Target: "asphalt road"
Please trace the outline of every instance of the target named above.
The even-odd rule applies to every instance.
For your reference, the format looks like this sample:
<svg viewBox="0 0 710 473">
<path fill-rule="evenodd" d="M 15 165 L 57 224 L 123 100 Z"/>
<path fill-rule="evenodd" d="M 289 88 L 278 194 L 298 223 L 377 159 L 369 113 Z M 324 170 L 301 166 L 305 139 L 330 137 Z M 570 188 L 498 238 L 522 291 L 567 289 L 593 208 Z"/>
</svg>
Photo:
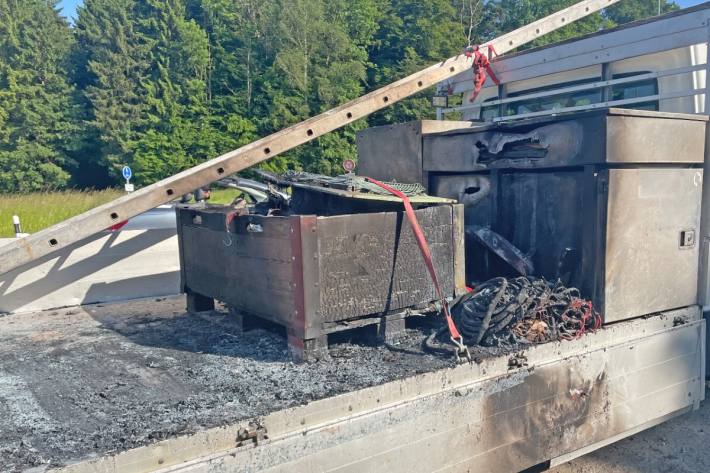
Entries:
<svg viewBox="0 0 710 473">
<path fill-rule="evenodd" d="M 710 390 L 706 390 L 706 400 L 698 410 L 679 417 L 553 469 L 555 473 L 710 473 Z"/>
</svg>

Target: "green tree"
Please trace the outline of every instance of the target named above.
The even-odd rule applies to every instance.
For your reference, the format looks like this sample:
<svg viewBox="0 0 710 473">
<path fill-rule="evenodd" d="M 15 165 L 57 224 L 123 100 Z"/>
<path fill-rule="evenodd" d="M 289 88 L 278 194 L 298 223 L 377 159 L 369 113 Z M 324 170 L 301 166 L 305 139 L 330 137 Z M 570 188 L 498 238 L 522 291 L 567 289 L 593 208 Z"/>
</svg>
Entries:
<svg viewBox="0 0 710 473">
<path fill-rule="evenodd" d="M 121 166 L 133 162 L 133 144 L 137 139 L 143 123 L 147 100 L 145 85 L 150 69 L 149 42 L 138 29 L 135 20 L 137 9 L 137 0 L 85 0 L 83 6 L 79 8 L 77 21 L 74 29 L 76 40 L 74 51 L 74 80 L 83 92 L 85 122 L 84 149 L 80 159 L 84 167 L 102 166 L 106 174 L 114 179 L 119 179 Z M 96 173 L 91 173 L 91 177 L 97 179 Z"/>
<path fill-rule="evenodd" d="M 305 119 L 460 52 L 469 43 L 479 43 L 572 4 L 574 0 L 368 0 L 86 0 L 77 20 L 74 79 L 84 98 L 85 124 L 81 133 L 67 134 L 83 138 L 84 152 L 78 154 L 83 175 L 92 163 L 99 163 L 116 178 L 122 164 L 133 164 L 138 183 L 149 183 Z M 273 171 L 295 168 L 327 173 L 339 173 L 341 160 L 356 157 L 355 133 L 364 126 L 433 117 L 430 101 L 431 89 L 263 164 Z M 658 6 L 657 0 L 626 0 L 619 5 L 575 23 L 530 45 L 536 46 L 655 14 Z M 662 1 L 662 11 L 675 8 L 674 2 Z M 1 109 L 0 121 L 7 121 L 11 115 Z"/>
<path fill-rule="evenodd" d="M 261 88 L 256 105 L 263 114 L 258 123 L 261 134 L 273 132 L 364 94 L 368 60 L 367 48 L 377 24 L 378 9 L 376 3 L 370 0 L 278 0 L 272 12 L 268 34 L 273 39 L 264 46 L 270 53 L 271 62 L 266 69 L 260 84 Z M 365 126 L 365 121 L 360 121 L 326 137 L 322 137 L 285 155 L 282 159 L 266 165 L 271 169 L 300 168 L 327 173 L 343 172 L 340 164 L 343 160 L 356 158 L 355 132 Z"/>
<path fill-rule="evenodd" d="M 478 37 L 476 31 L 480 18 L 483 3 L 478 0 L 434 0 L 426 2 L 415 0 L 391 0 L 385 4 L 385 10 L 375 37 L 374 45 L 370 50 L 370 60 L 371 66 L 368 73 L 370 83 L 374 86 L 379 87 L 461 52 L 469 41 L 477 42 Z M 369 122 L 373 124 L 380 124 L 426 118 L 433 118 L 434 113 L 430 101 L 433 94 L 433 88 L 425 92 L 396 104 L 373 116 Z"/>
<path fill-rule="evenodd" d="M 69 182 L 70 174 L 66 171 L 73 165 L 71 155 L 76 148 L 74 138 L 77 132 L 74 90 L 67 78 L 67 55 L 72 45 L 72 36 L 68 25 L 51 2 L 39 0 L 0 0 L 0 192 L 24 192 L 64 186 Z"/>
<path fill-rule="evenodd" d="M 618 25 L 654 16 L 660 13 L 661 14 L 680 9 L 676 2 L 665 0 L 657 1 L 659 0 L 625 0 L 618 3 L 606 10 L 606 16 L 614 23 Z"/>
<path fill-rule="evenodd" d="M 190 14 L 206 32 L 209 43 L 209 66 L 207 72 L 206 87 L 211 114 L 215 118 L 213 125 L 219 137 L 220 152 L 230 150 L 254 140 L 257 136 L 258 120 L 267 112 L 257 107 L 262 86 L 262 78 L 273 56 L 268 46 L 269 38 L 267 34 L 268 23 L 274 4 L 257 0 L 202 0 L 192 5 Z"/>
<path fill-rule="evenodd" d="M 179 0 L 146 0 L 138 5 L 137 18 L 138 27 L 148 44 L 151 65 L 150 74 L 143 84 L 146 92 L 145 115 L 141 124 L 141 135 L 132 145 L 137 182 L 142 183 L 152 182 L 194 165 L 215 154 L 214 144 L 215 138 L 210 124 L 206 85 L 209 56 L 207 36 L 197 23 L 186 18 L 185 2 Z"/>
<path fill-rule="evenodd" d="M 482 23 L 485 27 L 481 32 L 484 40 L 491 39 L 574 4 L 579 0 L 496 0 L 487 2 Z M 658 0 L 625 0 L 601 12 L 576 21 L 520 48 L 527 49 L 598 31 L 632 21 L 649 17 L 658 14 Z M 661 12 L 667 12 L 678 8 L 674 1 L 661 0 Z"/>
<path fill-rule="evenodd" d="M 255 98 L 260 88 L 260 78 L 272 60 L 272 53 L 268 44 L 272 38 L 267 38 L 269 21 L 273 14 L 274 2 L 255 0 L 200 0 L 191 6 L 191 15 L 202 27 L 208 35 L 210 48 L 210 62 L 207 85 L 215 113 L 238 114 L 246 118 L 253 118 L 258 112 L 254 111 Z"/>
<path fill-rule="evenodd" d="M 484 41 L 516 29 L 578 2 L 574 0 L 496 0 L 488 3 L 484 11 L 484 21 L 485 29 L 483 33 Z M 528 49 L 539 46 L 560 41 L 569 38 L 597 31 L 614 25 L 601 14 L 595 14 L 576 21 L 562 28 L 547 34 L 540 38 L 525 45 L 521 49 Z"/>
<path fill-rule="evenodd" d="M 209 87 L 210 61 L 210 47 L 206 33 L 196 21 L 188 17 L 185 0 L 87 0 L 83 8 L 79 9 L 76 29 L 77 45 L 75 56 L 76 80 L 84 92 L 87 122 L 89 129 L 87 143 L 114 179 L 118 179 L 120 168 L 127 163 L 134 166 L 137 183 L 150 183 L 197 164 L 234 146 L 238 141 L 227 139 L 219 131 L 249 132 L 250 126 L 241 122 L 238 117 L 214 115 L 211 108 Z"/>
</svg>

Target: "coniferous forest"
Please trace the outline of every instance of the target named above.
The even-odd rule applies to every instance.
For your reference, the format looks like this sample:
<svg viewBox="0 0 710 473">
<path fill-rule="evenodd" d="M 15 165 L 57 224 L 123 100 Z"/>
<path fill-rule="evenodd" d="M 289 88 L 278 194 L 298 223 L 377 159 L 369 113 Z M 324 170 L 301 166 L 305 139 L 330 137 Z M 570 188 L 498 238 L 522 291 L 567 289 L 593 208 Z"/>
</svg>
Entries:
<svg viewBox="0 0 710 473">
<path fill-rule="evenodd" d="M 132 166 L 137 184 L 150 183 L 321 112 L 460 52 L 467 44 L 482 42 L 576 2 L 572 0 L 251 0 L 84 0 L 73 23 L 62 16 L 54 0 L 0 0 L 0 193 L 112 186 L 121 181 L 120 170 L 124 164 Z M 356 156 L 355 133 L 368 126 L 434 116 L 430 90 L 262 164 L 265 168 L 278 171 L 290 168 L 331 174 L 341 172 L 340 162 Z M 622 4 L 570 25 L 542 40 L 551 42 L 657 14 L 658 0 L 625 0 Z M 662 1 L 662 11 L 678 8 L 673 2 Z"/>
</svg>

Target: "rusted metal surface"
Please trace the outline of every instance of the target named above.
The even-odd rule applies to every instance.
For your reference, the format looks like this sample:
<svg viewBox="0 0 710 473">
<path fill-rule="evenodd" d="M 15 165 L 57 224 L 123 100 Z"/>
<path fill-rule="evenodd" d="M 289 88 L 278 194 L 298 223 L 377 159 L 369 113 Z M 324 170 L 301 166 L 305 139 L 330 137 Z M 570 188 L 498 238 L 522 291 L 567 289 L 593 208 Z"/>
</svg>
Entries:
<svg viewBox="0 0 710 473">
<path fill-rule="evenodd" d="M 246 314 L 258 316 L 286 326 L 297 353 L 304 350 L 303 340 L 319 340 L 311 343 L 323 345 L 322 336 L 335 330 L 330 324 L 366 317 L 369 323 L 380 323 L 380 316 L 408 308 L 426 306 L 437 298 L 411 230 L 401 211 L 317 217 L 313 215 L 299 215 L 284 217 L 238 216 L 225 229 L 225 208 L 215 209 L 179 209 L 183 288 L 188 293 L 198 294 L 219 300 Z M 436 269 L 446 296 L 453 296 L 464 290 L 463 239 L 460 206 L 445 204 L 416 211 L 431 249 Z M 259 232 L 249 230 L 258 227 Z"/>
<path fill-rule="evenodd" d="M 271 414 L 258 421 L 265 440 L 245 445 L 239 434 L 254 430 L 247 422 L 164 441 L 151 446 L 66 467 L 64 473 L 177 471 L 186 472 L 306 472 L 317 471 L 398 473 L 415 471 L 486 472 L 513 472 L 601 445 L 608 439 L 617 439 L 693 408 L 703 397 L 704 323 L 696 306 L 645 319 L 619 323 L 575 341 L 540 345 L 512 357 L 503 356 L 361 390 Z"/>
</svg>

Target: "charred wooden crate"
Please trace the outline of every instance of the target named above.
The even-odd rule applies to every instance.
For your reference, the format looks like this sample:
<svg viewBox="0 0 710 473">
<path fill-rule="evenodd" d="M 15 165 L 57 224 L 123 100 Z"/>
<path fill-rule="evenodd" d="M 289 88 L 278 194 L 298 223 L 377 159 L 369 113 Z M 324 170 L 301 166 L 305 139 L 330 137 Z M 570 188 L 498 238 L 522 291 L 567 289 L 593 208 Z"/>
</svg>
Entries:
<svg viewBox="0 0 710 473">
<path fill-rule="evenodd" d="M 405 309 L 425 307 L 436 299 L 435 291 L 409 224 L 403 212 L 384 212 L 323 216 L 310 215 L 274 216 L 244 215 L 230 218 L 231 207 L 207 207 L 202 209 L 182 208 L 177 209 L 182 289 L 188 294 L 188 311 L 210 310 L 215 299 L 226 303 L 243 317 L 256 317 L 280 324 L 286 328 L 289 346 L 296 358 L 316 356 L 327 347 L 327 334 L 354 327 L 376 324 L 380 334 L 386 338 L 403 329 Z M 464 289 L 463 220 L 462 206 L 447 204 L 418 209 L 416 214 L 430 246 L 436 270 L 445 295 L 451 296 Z"/>
</svg>

